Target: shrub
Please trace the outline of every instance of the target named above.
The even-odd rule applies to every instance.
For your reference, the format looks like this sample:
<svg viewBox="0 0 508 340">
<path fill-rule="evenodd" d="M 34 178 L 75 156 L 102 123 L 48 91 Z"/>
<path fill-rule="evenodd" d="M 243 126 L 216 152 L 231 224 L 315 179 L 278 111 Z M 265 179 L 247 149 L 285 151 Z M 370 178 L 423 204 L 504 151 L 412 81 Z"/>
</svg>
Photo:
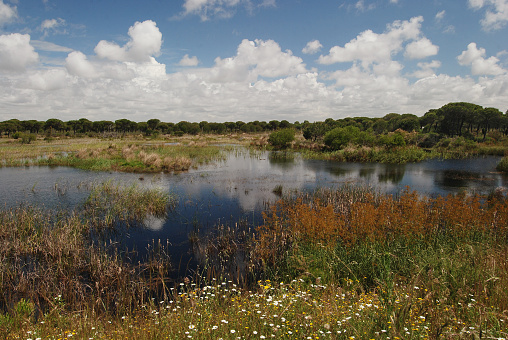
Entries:
<svg viewBox="0 0 508 340">
<path fill-rule="evenodd" d="M 285 129 L 283 129 L 279 131 L 274 132 L 270 134 L 268 141 L 273 147 L 283 149 L 289 147 L 294 140 L 295 138 L 295 133 L 293 129 L 289 128 Z"/>
<path fill-rule="evenodd" d="M 498 170 L 504 172 L 508 172 L 508 156 L 504 156 L 498 164 L 496 168 Z"/>
<path fill-rule="evenodd" d="M 24 144 L 30 144 L 31 142 L 36 140 L 36 135 L 34 134 L 27 134 L 25 133 L 21 135 L 21 143 Z"/>
<path fill-rule="evenodd" d="M 324 142 L 330 149 L 335 150 L 343 149 L 342 148 L 350 143 L 357 144 L 358 140 L 360 137 L 360 129 L 356 127 L 352 126 L 347 126 L 343 128 L 338 127 L 326 133 L 324 137 Z"/>
</svg>

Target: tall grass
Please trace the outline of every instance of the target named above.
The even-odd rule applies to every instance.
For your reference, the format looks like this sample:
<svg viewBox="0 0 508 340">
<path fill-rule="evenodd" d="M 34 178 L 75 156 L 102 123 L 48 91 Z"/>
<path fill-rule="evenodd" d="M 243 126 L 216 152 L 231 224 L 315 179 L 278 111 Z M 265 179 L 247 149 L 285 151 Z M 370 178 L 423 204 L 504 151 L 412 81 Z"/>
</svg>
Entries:
<svg viewBox="0 0 508 340">
<path fill-rule="evenodd" d="M 283 339 L 368 339 L 507 338 L 508 331 L 508 199 L 499 194 L 486 197 L 460 194 L 428 199 L 408 190 L 395 197 L 380 194 L 364 188 L 348 187 L 333 191 L 322 189 L 314 193 L 285 196 L 265 212 L 264 222 L 254 233 L 241 223 L 233 227 L 219 226 L 214 233 L 197 245 L 210 260 L 202 275 L 171 284 L 167 278 L 169 260 L 166 245 L 155 241 L 152 247 L 157 250 L 144 265 L 125 264 L 120 253 L 81 245 L 91 222 L 78 216 L 61 214 L 54 218 L 36 210 L 9 211 L 2 221 L 2 247 L 11 249 L 2 253 L 2 290 L 7 293 L 2 306 L 5 312 L 0 317 L 0 333 L 46 338 L 143 339 L 217 338 L 230 339 L 278 338 Z M 239 253 L 244 255 L 246 279 L 241 282 L 217 269 L 215 278 L 207 269 L 228 268 Z M 104 197 L 116 197 L 106 192 Z M 44 282 L 42 288 L 34 282 Z M 56 242 L 61 237 L 65 244 Z M 33 268 L 45 269 L 40 273 Z M 55 249 L 52 253 L 42 249 Z"/>
<path fill-rule="evenodd" d="M 95 231 L 114 226 L 114 221 L 140 220 L 148 214 L 164 216 L 170 207 L 170 196 L 156 190 L 147 190 L 133 186 L 125 188 L 109 182 L 95 187 L 83 209 L 70 212 L 64 211 L 48 211 L 28 206 L 0 211 L 0 289 L 3 293 L 0 297 L 0 309 L 19 315 L 17 308 L 26 301 L 24 309 L 30 309 L 31 321 L 50 316 L 54 312 L 87 310 L 96 315 L 126 313 L 134 310 L 154 296 L 163 296 L 169 291 L 166 282 L 171 265 L 167 250 L 168 244 L 159 241 L 153 243 L 145 260 L 140 263 L 131 263 L 126 260 L 129 254 L 104 239 Z M 0 326 L 0 334 L 8 334 L 16 325 L 9 322 L 5 317 Z"/>
<path fill-rule="evenodd" d="M 0 145 L 0 166 L 15 166 L 46 165 L 69 166 L 84 169 L 98 171 L 147 172 L 174 172 L 185 171 L 194 166 L 225 158 L 220 147 L 204 142 L 197 143 L 191 140 L 188 144 L 177 143 L 169 145 L 163 141 L 147 143 L 142 140 L 125 140 L 121 139 L 109 141 L 90 139 L 73 139 L 62 141 L 53 141 L 49 143 L 39 142 L 29 145 L 6 143 Z"/>
</svg>

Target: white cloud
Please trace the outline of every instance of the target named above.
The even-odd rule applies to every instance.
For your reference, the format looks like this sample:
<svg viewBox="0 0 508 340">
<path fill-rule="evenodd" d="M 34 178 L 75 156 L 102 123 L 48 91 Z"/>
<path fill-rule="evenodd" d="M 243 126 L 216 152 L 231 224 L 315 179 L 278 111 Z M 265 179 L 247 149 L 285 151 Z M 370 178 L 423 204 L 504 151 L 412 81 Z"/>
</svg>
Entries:
<svg viewBox="0 0 508 340">
<path fill-rule="evenodd" d="M 211 18 L 230 18 L 235 14 L 236 8 L 242 5 L 250 12 L 257 7 L 275 7 L 275 0 L 185 0 L 183 5 L 184 11 L 183 15 L 196 15 L 200 16 L 201 20 L 205 21 Z"/>
<path fill-rule="evenodd" d="M 443 20 L 445 16 L 446 12 L 447 11 L 443 10 L 439 12 L 435 15 L 435 20 L 439 22 Z"/>
<path fill-rule="evenodd" d="M 473 9 L 478 10 L 487 7 L 484 18 L 481 21 L 482 28 L 487 31 L 496 30 L 503 28 L 507 24 L 508 20 L 508 0 L 469 0 L 469 4 Z"/>
<path fill-rule="evenodd" d="M 47 30 L 54 29 L 57 27 L 59 27 L 65 25 L 65 20 L 60 18 L 56 19 L 49 19 L 45 20 L 41 23 L 40 28 L 42 30 Z"/>
<path fill-rule="evenodd" d="M 75 52 L 70 53 L 66 59 L 66 68 L 70 74 L 85 78 L 97 78 L 99 75 L 95 68 L 92 64 L 83 53 L 78 51 L 73 51 Z"/>
<path fill-rule="evenodd" d="M 375 9 L 376 5 L 374 3 L 368 4 L 370 5 L 365 5 L 365 1 L 363 0 L 358 0 L 355 5 L 355 7 L 358 11 L 362 12 Z"/>
<path fill-rule="evenodd" d="M 448 34 L 454 34 L 455 32 L 455 27 L 452 25 L 448 25 L 443 31 L 443 33 Z"/>
<path fill-rule="evenodd" d="M 30 36 L 26 34 L 13 33 L 8 35 L 0 35 L 0 70 L 11 72 L 21 72 L 25 71 L 26 67 L 37 62 L 38 60 L 38 55 L 30 44 Z"/>
<path fill-rule="evenodd" d="M 68 53 L 73 51 L 72 49 L 67 47 L 58 45 L 50 42 L 38 40 L 31 40 L 31 45 L 38 50 L 44 51 L 55 52 L 64 52 Z"/>
<path fill-rule="evenodd" d="M 29 75 L 27 79 L 27 87 L 37 90 L 44 91 L 52 91 L 56 90 L 61 89 L 67 86 L 68 81 L 67 77 L 67 73 L 61 69 L 52 69 L 48 70 L 39 70 L 34 73 Z"/>
<path fill-rule="evenodd" d="M 435 55 L 438 53 L 439 47 L 435 45 L 433 45 L 431 41 L 424 37 L 420 39 L 409 43 L 406 47 L 405 56 L 411 59 L 420 59 Z"/>
<path fill-rule="evenodd" d="M 0 26 L 2 26 L 7 23 L 12 21 L 13 19 L 17 17 L 17 10 L 16 6 L 12 7 L 6 4 L 4 4 L 3 0 L 0 0 Z"/>
<path fill-rule="evenodd" d="M 265 41 L 261 40 L 250 41 L 245 38 L 240 44 L 237 50 L 237 56 L 223 59 L 216 58 L 214 67 L 211 72 L 213 81 L 218 82 L 254 81 L 261 77 L 280 77 L 308 72 L 301 58 L 292 55 L 292 52 L 288 50 L 283 52 L 278 44 L 272 40 Z"/>
<path fill-rule="evenodd" d="M 302 49 L 302 52 L 306 54 L 314 54 L 320 51 L 320 49 L 324 46 L 318 41 L 320 40 L 315 40 L 308 42 L 306 46 Z"/>
<path fill-rule="evenodd" d="M 435 75 L 435 69 L 439 68 L 441 66 L 441 62 L 436 60 L 434 60 L 430 62 L 420 62 L 416 65 L 420 68 L 419 69 L 410 75 L 416 78 L 425 78 L 430 77 Z"/>
<path fill-rule="evenodd" d="M 152 40 L 158 31 L 155 25 L 148 25 L 146 47 L 140 48 L 138 32 L 132 32 L 139 23 L 130 29 L 130 41 L 122 46 L 111 43 L 112 51 L 100 50 L 104 53 L 87 55 L 76 50 L 68 54 L 63 67 L 49 66 L 25 67 L 38 60 L 27 35 L 18 35 L 21 49 L 12 47 L 16 40 L 9 35 L 0 38 L 0 69 L 12 70 L 11 65 L 3 66 L 5 51 L 16 51 L 15 59 L 32 55 L 31 60 L 20 63 L 18 70 L 26 73 L 0 72 L 0 121 L 12 118 L 13 113 L 19 119 L 46 119 L 54 117 L 64 120 L 76 119 L 76 113 L 91 120 L 128 118 L 137 122 L 155 118 L 168 122 L 208 120 L 216 122 L 285 119 L 290 121 L 323 120 L 329 117 L 340 118 L 352 115 L 378 117 L 390 112 L 423 114 L 430 108 L 436 108 L 453 101 L 466 101 L 499 108 L 508 107 L 508 74 L 504 71 L 496 76 L 456 77 L 435 73 L 442 63 L 436 60 L 418 63 L 418 70 L 410 74 L 404 72 L 404 62 L 393 60 L 395 54 L 407 53 L 409 44 L 425 39 L 420 30 L 421 18 L 414 18 L 409 21 L 394 22 L 382 33 L 361 33 L 333 57 L 351 62 L 349 69 L 326 73 L 308 70 L 302 59 L 272 40 L 243 40 L 231 56 L 218 58 L 212 67 L 182 68 L 167 75 L 165 66 L 152 57 L 160 52 L 161 37 Z M 460 57 L 462 63 L 480 70 L 479 64 L 492 73 L 502 63 L 486 56 L 484 50 L 472 45 Z M 40 50 L 57 50 L 62 47 L 38 44 Z M 372 50 L 375 56 L 368 56 Z M 187 55 L 187 60 L 195 59 Z"/>
<path fill-rule="evenodd" d="M 499 59 L 493 56 L 492 56 L 485 60 L 486 52 L 484 48 L 479 48 L 478 50 L 476 43 L 473 42 L 468 45 L 467 50 L 463 51 L 457 58 L 460 65 L 467 66 L 471 65 L 471 71 L 473 75 L 501 75 L 507 72 L 499 65 Z"/>
<path fill-rule="evenodd" d="M 187 53 L 180 61 L 178 64 L 181 66 L 189 67 L 193 66 L 197 66 L 199 63 L 199 61 L 197 57 L 196 56 L 190 57 L 189 57 Z"/>
<path fill-rule="evenodd" d="M 391 60 L 391 57 L 401 51 L 403 43 L 407 41 L 417 39 L 421 34 L 420 30 L 423 17 L 415 17 L 407 21 L 396 21 L 387 27 L 387 32 L 380 34 L 375 33 L 370 30 L 365 31 L 349 42 L 343 47 L 337 46 L 331 48 L 328 55 L 319 57 L 318 62 L 322 64 L 331 64 L 341 62 L 349 62 L 357 60 L 361 61 L 364 67 L 366 67 L 374 62 L 385 62 Z"/>
<path fill-rule="evenodd" d="M 390 0 L 390 3 L 394 4 L 398 4 L 398 1 L 400 0 Z"/>
<path fill-rule="evenodd" d="M 149 61 L 151 56 L 155 56 L 159 55 L 162 43 L 162 35 L 154 21 L 148 20 L 142 22 L 137 22 L 129 28 L 128 35 L 130 36 L 130 40 L 122 47 L 114 43 L 103 40 L 98 43 L 94 50 L 99 57 L 115 61 L 134 61 L 136 62 Z"/>
</svg>

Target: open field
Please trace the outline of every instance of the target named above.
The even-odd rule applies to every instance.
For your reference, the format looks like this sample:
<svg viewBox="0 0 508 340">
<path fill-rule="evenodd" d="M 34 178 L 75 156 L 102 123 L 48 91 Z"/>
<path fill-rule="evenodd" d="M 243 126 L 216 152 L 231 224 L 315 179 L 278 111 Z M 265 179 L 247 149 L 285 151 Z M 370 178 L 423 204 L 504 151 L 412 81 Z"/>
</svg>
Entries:
<svg viewBox="0 0 508 340">
<path fill-rule="evenodd" d="M 4 293 L 1 302 L 0 335 L 15 339 L 177 339 L 181 338 L 210 339 L 295 338 L 300 339 L 365 339 L 508 338 L 508 202 L 502 194 L 494 193 L 488 197 L 458 195 L 429 199 L 409 190 L 397 197 L 378 194 L 363 188 L 350 187 L 285 197 L 266 211 L 264 223 L 239 243 L 235 228 L 225 228 L 219 239 L 211 239 L 218 251 L 214 254 L 224 261 L 234 261 L 240 250 L 248 264 L 245 274 L 239 280 L 210 276 L 205 266 L 201 274 L 175 281 L 169 279 L 172 263 L 166 251 L 168 244 L 154 240 L 145 262 L 134 263 L 128 262 L 128 252 L 120 252 L 98 240 L 119 223 L 140 220 L 146 213 L 159 215 L 171 208 L 171 198 L 164 194 L 135 187 L 124 188 L 112 182 L 96 186 L 83 207 L 77 211 L 54 214 L 26 206 L 1 212 L 1 288 Z"/>
</svg>

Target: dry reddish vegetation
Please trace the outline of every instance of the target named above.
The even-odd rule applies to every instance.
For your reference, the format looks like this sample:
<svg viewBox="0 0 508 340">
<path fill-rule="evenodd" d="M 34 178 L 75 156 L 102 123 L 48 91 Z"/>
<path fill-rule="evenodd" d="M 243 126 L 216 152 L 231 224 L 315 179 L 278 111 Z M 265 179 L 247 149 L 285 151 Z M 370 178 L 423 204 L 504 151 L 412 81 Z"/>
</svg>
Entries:
<svg viewBox="0 0 508 340">
<path fill-rule="evenodd" d="M 476 195 L 470 196 L 463 194 L 434 198 L 421 198 L 418 193 L 407 190 L 398 198 L 391 196 L 382 196 L 366 193 L 361 199 L 335 202 L 330 199 L 324 201 L 318 198 L 306 203 L 302 197 L 293 201 L 283 200 L 274 205 L 264 215 L 266 223 L 260 229 L 259 241 L 263 242 L 274 238 L 285 239 L 289 237 L 299 241 L 318 243 L 334 248 L 338 242 L 349 245 L 364 241 L 387 243 L 394 238 L 405 237 L 426 240 L 440 233 L 457 236 L 474 232 L 486 233 L 495 238 L 506 238 L 508 229 L 508 200 L 493 197 L 489 198 Z"/>
</svg>

